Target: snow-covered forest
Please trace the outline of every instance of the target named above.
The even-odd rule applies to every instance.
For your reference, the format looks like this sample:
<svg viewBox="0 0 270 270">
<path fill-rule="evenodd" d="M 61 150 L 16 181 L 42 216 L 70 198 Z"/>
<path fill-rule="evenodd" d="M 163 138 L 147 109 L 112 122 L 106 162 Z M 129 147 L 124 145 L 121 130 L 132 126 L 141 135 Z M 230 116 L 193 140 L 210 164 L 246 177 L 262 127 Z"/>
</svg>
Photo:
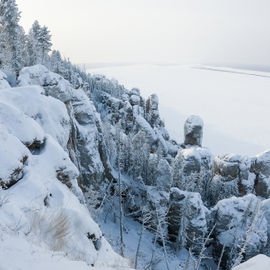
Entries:
<svg viewBox="0 0 270 270">
<path fill-rule="evenodd" d="M 203 121 L 200 116 L 192 115 L 187 118 L 184 125 L 184 140 L 179 144 L 171 138 L 160 115 L 158 95 L 154 94 L 145 99 L 137 88 L 127 89 L 115 80 L 110 80 L 102 75 L 92 75 L 61 56 L 59 51 L 52 50 L 51 34 L 49 29 L 35 21 L 27 34 L 20 25 L 20 13 L 15 0 L 1 0 L 0 5 L 0 264 L 0 270 L 63 269 L 74 270 L 99 269 L 197 270 L 208 269 L 219 270 L 270 269 L 270 178 L 270 150 L 251 157 L 232 154 L 213 155 L 203 144 Z"/>
</svg>

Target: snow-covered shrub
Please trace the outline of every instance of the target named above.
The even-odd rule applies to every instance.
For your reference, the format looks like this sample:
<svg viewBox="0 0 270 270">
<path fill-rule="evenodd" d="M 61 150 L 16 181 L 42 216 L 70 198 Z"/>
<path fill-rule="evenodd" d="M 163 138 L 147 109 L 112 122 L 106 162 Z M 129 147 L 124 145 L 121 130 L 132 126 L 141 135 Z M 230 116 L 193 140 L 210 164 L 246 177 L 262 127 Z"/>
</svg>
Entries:
<svg viewBox="0 0 270 270">
<path fill-rule="evenodd" d="M 67 216 L 63 210 L 59 210 L 49 214 L 41 213 L 37 211 L 33 214 L 30 226 L 30 233 L 32 233 L 40 240 L 44 242 L 48 245 L 50 249 L 54 251 L 58 251 L 62 250 L 66 243 L 68 237 L 71 232 L 70 229 L 70 223 L 68 215 Z"/>
</svg>

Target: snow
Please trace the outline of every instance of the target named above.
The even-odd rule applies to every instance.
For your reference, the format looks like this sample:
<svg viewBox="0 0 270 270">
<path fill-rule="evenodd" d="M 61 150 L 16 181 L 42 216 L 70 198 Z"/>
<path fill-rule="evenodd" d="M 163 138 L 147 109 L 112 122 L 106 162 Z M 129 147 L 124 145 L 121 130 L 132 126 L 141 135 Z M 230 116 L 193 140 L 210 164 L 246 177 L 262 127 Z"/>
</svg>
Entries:
<svg viewBox="0 0 270 270">
<path fill-rule="evenodd" d="M 268 117 L 270 110 L 268 99 L 269 95 L 270 83 L 269 73 L 263 73 L 255 71 L 246 71 L 234 69 L 226 69 L 225 73 L 222 68 L 213 70 L 195 66 L 138 64 L 136 65 L 103 67 L 104 68 L 89 69 L 88 72 L 93 73 L 101 73 L 107 76 L 116 78 L 129 89 L 133 87 L 139 87 L 143 96 L 146 97 L 153 93 L 158 94 L 160 101 L 160 106 L 161 118 L 165 120 L 166 126 L 172 138 L 182 143 L 184 139 L 183 129 L 186 118 L 190 115 L 199 115 L 203 119 L 205 124 L 203 145 L 210 148 L 213 153 L 217 154 L 228 153 L 232 152 L 247 155 L 254 155 L 269 148 L 270 144 L 270 125 L 268 125 Z"/>
<path fill-rule="evenodd" d="M 198 116 L 192 115 L 188 117 L 188 120 L 187 118 L 185 125 L 186 123 L 186 133 L 188 133 L 192 132 L 192 131 L 196 126 L 203 127 L 203 120 Z"/>
<path fill-rule="evenodd" d="M 23 68 L 20 72 L 19 81 L 19 86 L 25 86 L 34 85 L 45 86 L 47 94 L 49 94 L 54 97 L 61 100 L 63 102 L 68 102 L 71 98 L 72 92 L 72 88 L 69 82 L 59 75 L 55 73 L 49 71 L 45 66 L 41 65 L 34 65 L 36 66 L 27 67 Z"/>
<path fill-rule="evenodd" d="M 7 78 L 6 74 L 1 71 L 0 72 L 0 89 L 6 88 L 10 88 L 10 86 L 7 80 Z"/>
<path fill-rule="evenodd" d="M 78 170 L 71 161 L 65 149 L 69 133 L 69 117 L 64 104 L 55 98 L 44 96 L 42 87 L 36 86 L 28 86 L 8 89 L 1 89 L 0 94 L 0 117 L 1 121 L 0 128 L 0 178 L 5 180 L 18 168 L 23 169 L 22 177 L 16 184 L 5 190 L 0 189 L 0 269 L 7 270 L 30 269 L 76 269 L 80 270 L 89 269 L 129 269 L 128 260 L 124 259 L 114 252 L 103 236 L 99 227 L 92 219 L 85 205 L 81 204 L 83 196 L 77 182 Z M 31 154 L 23 142 L 33 138 L 45 138 L 45 142 L 37 153 Z M 63 174 L 66 181 L 71 185 L 70 189 L 59 180 L 59 173 Z M 24 155 L 28 157 L 27 162 L 23 164 Z"/>
<path fill-rule="evenodd" d="M 195 192 L 184 191 L 177 188 L 171 188 L 171 193 L 176 193 L 179 197 L 184 196 L 188 202 L 187 204 L 190 209 L 187 211 L 190 216 L 189 217 L 189 222 L 191 223 L 193 227 L 198 229 L 199 228 L 202 230 L 207 230 L 206 216 L 209 214 L 209 210 L 204 206 L 202 201 L 201 196 L 199 193 Z M 184 206 L 183 202 L 182 201 L 183 207 L 186 207 L 188 206 Z"/>
<path fill-rule="evenodd" d="M 249 250 L 253 250 L 253 255 L 256 251 L 256 245 L 265 245 L 267 240 L 267 221 L 262 212 L 260 208 L 260 200 L 253 194 L 249 194 L 243 197 L 233 197 L 219 201 L 216 205 L 212 210 L 215 214 L 216 211 L 216 218 L 220 223 L 223 219 L 227 224 L 223 223 L 217 225 L 217 230 L 220 230 L 220 233 L 217 237 L 220 242 L 226 246 L 230 247 L 234 242 L 235 237 L 239 241 L 248 237 L 253 245 L 248 246 L 246 252 Z M 243 224 L 243 216 L 247 215 L 246 211 L 248 211 L 257 215 L 253 220 L 254 224 L 252 226 Z M 250 226 L 249 236 L 247 234 L 247 228 L 244 226 Z M 257 204 L 259 204 L 259 206 L 257 209 Z M 243 226 L 239 226 L 240 223 Z M 251 214 L 249 217 L 251 218 Z"/>
<path fill-rule="evenodd" d="M 31 244 L 22 237 L 17 235 L 15 236 L 8 236 L 4 235 L 0 235 L 1 246 L 0 261 L 0 270 L 26 270 L 30 269 L 47 270 L 75 270 L 105 270 L 122 269 L 129 270 L 125 267 L 118 268 L 107 266 L 99 266 L 91 267 L 84 262 L 83 261 L 71 260 L 64 254 L 60 252 L 53 252 L 43 247 L 38 246 Z"/>
<path fill-rule="evenodd" d="M 35 140 L 38 141 L 43 142 L 44 140 L 44 133 L 42 129 L 38 123 L 31 118 L 24 114 L 15 107 L 9 104 L 0 101 L 0 123 L 4 125 L 8 128 L 8 131 L 13 134 L 18 138 L 25 144 L 31 145 Z"/>
<path fill-rule="evenodd" d="M 24 157 L 29 155 L 30 154 L 28 150 L 16 137 L 9 133 L 7 129 L 4 125 L 0 124 L 0 146 L 1 144 L 0 151 L 0 181 L 1 179 L 6 182 L 8 181 L 12 173 L 17 169 L 21 169 L 23 166 L 22 159 L 23 161 Z"/>
<path fill-rule="evenodd" d="M 22 237 L 18 236 L 10 236 L 0 235 L 1 241 L 0 266 L 0 270 L 15 270 L 32 269 L 47 270 L 49 269 L 54 270 L 58 270 L 62 269 L 71 270 L 75 269 L 78 270 L 89 270 L 89 266 L 85 262 L 75 261 L 69 260 L 64 254 L 52 252 L 49 251 L 44 248 L 32 245 L 28 242 Z"/>
<path fill-rule="evenodd" d="M 8 89 L 2 89 L 0 92 L 0 100 L 11 105 L 15 107 L 21 111 L 28 116 L 32 118 L 43 128 L 45 132 L 50 134 L 59 142 L 61 146 L 65 147 L 69 138 L 70 122 L 66 107 L 63 103 L 58 100 L 54 98 L 43 95 L 44 91 L 40 86 L 29 86 L 23 87 L 12 88 L 12 92 Z"/>
<path fill-rule="evenodd" d="M 130 99 L 130 103 L 133 105 L 139 105 L 140 103 L 140 96 L 135 95 L 131 95 Z"/>
<path fill-rule="evenodd" d="M 136 121 L 139 126 L 141 130 L 145 132 L 147 138 L 150 142 L 154 142 L 157 138 L 157 137 L 154 131 L 150 125 L 142 116 L 138 115 L 136 115 Z"/>
<path fill-rule="evenodd" d="M 138 269 L 144 269 L 150 263 L 153 255 L 153 263 L 156 270 L 162 270 L 166 269 L 163 249 L 161 245 L 159 244 L 154 245 L 155 238 L 154 233 L 146 229 L 143 231 L 142 238 L 141 247 L 139 252 L 138 263 Z M 125 257 L 130 259 L 130 261 L 134 264 L 138 242 L 139 237 L 138 236 L 141 231 L 141 224 L 131 219 L 132 218 L 124 217 L 124 230 L 123 234 L 124 246 L 124 253 Z M 105 218 L 104 214 L 101 214 L 97 219 L 98 223 L 100 224 L 101 228 L 105 233 L 105 237 L 116 250 L 119 251 L 119 222 L 113 223 L 113 213 L 110 213 L 108 218 L 104 222 Z M 168 257 L 169 267 L 171 269 L 176 269 L 180 266 L 184 267 L 187 259 L 188 253 L 186 249 L 182 249 L 179 251 L 177 256 L 175 256 L 175 251 L 167 245 L 166 249 Z M 193 269 L 191 261 L 190 265 L 190 269 Z M 200 270 L 204 269 L 200 266 Z"/>
<path fill-rule="evenodd" d="M 190 158 L 188 157 L 193 157 L 197 159 L 200 162 L 198 163 L 202 163 L 202 160 L 205 159 L 209 159 L 210 162 L 208 163 L 211 163 L 213 158 L 211 153 L 207 148 L 203 148 L 195 146 L 192 147 L 184 149 L 181 150 L 181 153 L 185 160 L 187 160 Z"/>
<path fill-rule="evenodd" d="M 260 172 L 267 176 L 270 176 L 270 150 L 268 150 L 261 153 L 256 156 L 256 165 L 260 166 Z"/>
<path fill-rule="evenodd" d="M 233 268 L 232 270 L 269 270 L 270 268 L 270 259 L 269 257 L 265 255 L 260 254 L 256 256 L 241 264 Z"/>
</svg>

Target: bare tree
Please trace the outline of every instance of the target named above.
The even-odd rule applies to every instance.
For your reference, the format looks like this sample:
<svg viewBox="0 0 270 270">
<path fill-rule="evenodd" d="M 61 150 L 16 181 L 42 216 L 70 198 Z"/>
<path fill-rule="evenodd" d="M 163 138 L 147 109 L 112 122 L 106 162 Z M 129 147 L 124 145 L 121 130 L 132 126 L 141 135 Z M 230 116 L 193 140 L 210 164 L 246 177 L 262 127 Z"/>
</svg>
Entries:
<svg viewBox="0 0 270 270">
<path fill-rule="evenodd" d="M 222 260 L 225 250 L 225 245 L 223 245 L 221 253 L 219 259 L 218 263 L 217 268 L 216 270 L 219 270 L 221 265 Z"/>
<path fill-rule="evenodd" d="M 117 158 L 118 176 L 118 184 L 119 202 L 119 213 L 120 239 L 120 255 L 123 256 L 124 256 L 124 252 L 123 235 L 123 217 L 122 198 L 121 177 L 121 138 L 120 121 L 119 121 L 116 127 L 117 146 Z"/>
<path fill-rule="evenodd" d="M 200 252 L 194 269 L 197 270 L 199 270 L 200 265 L 202 260 L 207 258 L 209 257 L 205 256 L 206 246 L 209 241 L 212 238 L 210 238 L 214 230 L 216 225 L 214 225 L 211 230 L 206 237 L 204 241 Z"/>
<path fill-rule="evenodd" d="M 138 243 L 136 251 L 135 259 L 134 268 L 137 269 L 139 253 L 141 245 L 142 237 L 143 233 L 145 229 L 145 224 L 147 224 L 151 219 L 151 215 L 147 210 L 145 207 L 143 207 L 142 212 L 142 218 L 143 216 L 142 220 L 141 231 L 140 231 Z"/>
<path fill-rule="evenodd" d="M 163 251 L 164 255 L 164 258 L 167 270 L 170 270 L 168 260 L 167 250 L 166 245 L 164 231 L 165 220 L 166 214 L 160 213 L 158 211 L 156 207 L 157 228 L 157 231 L 162 242 Z"/>
<path fill-rule="evenodd" d="M 241 263 L 244 257 L 244 255 L 246 252 L 247 246 L 251 244 L 251 234 L 254 230 L 256 224 L 260 215 L 259 214 L 260 209 L 261 205 L 261 202 L 258 200 L 256 203 L 255 208 L 252 215 L 250 224 L 246 232 L 246 236 L 241 247 L 237 257 L 234 262 L 233 265 L 233 267 L 235 267 Z"/>
</svg>

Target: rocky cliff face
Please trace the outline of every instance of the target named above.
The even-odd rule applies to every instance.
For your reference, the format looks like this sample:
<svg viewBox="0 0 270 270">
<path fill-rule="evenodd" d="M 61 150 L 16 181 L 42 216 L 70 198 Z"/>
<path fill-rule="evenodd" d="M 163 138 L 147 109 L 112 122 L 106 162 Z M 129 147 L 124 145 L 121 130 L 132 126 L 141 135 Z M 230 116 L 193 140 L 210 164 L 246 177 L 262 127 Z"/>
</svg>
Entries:
<svg viewBox="0 0 270 270">
<path fill-rule="evenodd" d="M 95 109 L 84 93 L 79 90 L 75 93 L 68 83 L 55 74 L 50 74 L 42 65 L 21 71 L 21 87 L 3 87 L 0 92 L 0 164 L 1 169 L 0 178 L 0 207 L 1 269 L 13 269 L 33 267 L 32 269 L 38 269 L 39 260 L 44 260 L 44 265 L 52 265 L 56 269 L 61 269 L 70 264 L 75 269 L 88 269 L 90 265 L 94 268 L 99 267 L 106 267 L 114 269 L 121 267 L 128 267 L 129 262 L 116 254 L 102 235 L 101 231 L 90 215 L 85 205 L 85 199 L 81 189 L 78 185 L 78 180 L 83 173 L 83 161 L 80 157 L 80 147 L 81 141 L 86 140 L 93 143 L 93 149 L 87 150 L 88 144 L 84 153 L 93 159 L 98 154 L 89 151 L 99 150 L 93 135 L 98 134 L 96 123 L 85 121 L 77 121 L 76 117 L 80 119 L 98 117 L 93 113 Z M 94 170 L 104 172 L 100 159 L 96 159 Z M 54 97 L 48 96 L 51 86 L 54 90 Z M 72 131 L 77 128 L 77 137 L 73 137 Z M 16 255 L 16 260 L 9 260 L 14 254 Z M 76 157 L 77 166 L 71 160 Z M 58 260 L 53 259 L 57 251 Z M 70 143 L 71 138 L 75 140 L 74 144 Z M 89 128 L 83 133 L 85 125 Z M 87 117 L 81 116 L 81 110 Z M 79 105 L 85 108 L 80 110 Z M 60 100 L 64 98 L 65 104 Z M 24 81 L 27 76 L 28 82 Z M 87 170 L 92 167 L 88 165 Z"/>
<path fill-rule="evenodd" d="M 151 216 L 146 225 L 153 230 L 157 229 L 158 224 L 164 224 L 165 235 L 171 247 L 177 250 L 182 247 L 191 248 L 195 254 L 199 254 L 204 244 L 204 240 L 210 231 L 214 240 L 206 244 L 213 247 L 213 255 L 217 263 L 220 257 L 224 267 L 231 267 L 234 261 L 247 259 L 260 252 L 267 253 L 270 231 L 267 225 L 269 218 L 268 200 L 270 193 L 270 154 L 266 152 L 255 157 L 247 157 L 230 154 L 214 157 L 208 149 L 203 147 L 203 121 L 197 116 L 188 117 L 184 127 L 185 139 L 181 146 L 171 139 L 160 117 L 158 109 L 158 97 L 153 94 L 146 100 L 140 95 L 140 91 L 135 88 L 129 91 L 115 81 L 111 81 L 102 76 L 91 76 L 90 90 L 74 89 L 70 83 L 57 74 L 51 72 L 42 65 L 22 69 L 19 78 L 19 88 L 10 89 L 3 73 L 0 74 L 0 123 L 4 126 L 0 135 L 1 144 L 6 145 L 18 143 L 18 147 L 10 149 L 1 148 L 1 155 L 9 154 L 2 166 L 8 169 L 0 172 L 0 186 L 7 190 L 21 182 L 28 170 L 32 159 L 49 151 L 56 152 L 53 167 L 53 177 L 67 186 L 83 204 L 90 204 L 97 208 L 104 206 L 109 211 L 115 211 L 110 201 L 120 197 L 125 214 L 141 222 L 146 212 Z M 93 234 L 89 230 L 89 238 L 97 251 L 100 245 L 95 241 L 103 241 L 100 232 Z M 53 204 L 54 193 L 49 191 L 43 194 L 45 207 Z M 118 185 L 121 180 L 120 190 Z"/>
</svg>

